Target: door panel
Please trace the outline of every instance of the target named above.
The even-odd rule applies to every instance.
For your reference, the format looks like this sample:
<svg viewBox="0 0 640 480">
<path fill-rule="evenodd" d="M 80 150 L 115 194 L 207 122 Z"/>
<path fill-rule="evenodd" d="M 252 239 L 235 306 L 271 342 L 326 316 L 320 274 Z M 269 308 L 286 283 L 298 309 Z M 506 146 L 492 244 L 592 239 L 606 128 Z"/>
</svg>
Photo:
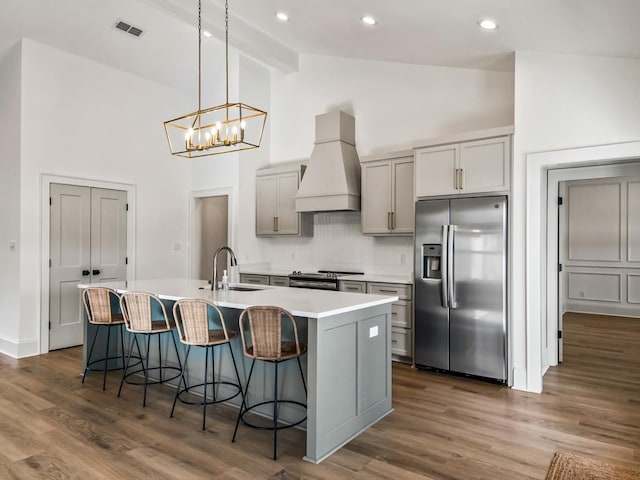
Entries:
<svg viewBox="0 0 640 480">
<path fill-rule="evenodd" d="M 416 365 L 440 369 L 449 369 L 449 309 L 442 306 L 441 297 L 442 279 L 431 278 L 423 279 L 423 244 L 442 244 L 442 236 L 443 226 L 449 224 L 449 200 L 416 201 L 415 242 L 415 345 L 414 360 Z"/>
<path fill-rule="evenodd" d="M 414 231 L 414 214 L 413 210 L 414 202 L 413 186 L 414 180 L 414 169 L 413 158 L 409 157 L 406 161 L 397 161 L 392 164 L 394 173 L 393 177 L 395 181 L 393 188 L 394 233 L 410 233 Z"/>
<path fill-rule="evenodd" d="M 506 380 L 506 214 L 506 197 L 484 197 L 486 198 L 451 199 L 451 224 L 455 226 L 454 237 L 453 290 L 452 299 L 456 306 L 450 310 L 450 369 L 456 372 Z"/>
<path fill-rule="evenodd" d="M 276 204 L 277 200 L 276 196 L 277 186 L 277 175 L 270 175 L 268 176 L 260 176 L 256 178 L 256 235 L 265 234 L 273 234 L 275 230 Z"/>
<path fill-rule="evenodd" d="M 277 176 L 277 220 L 276 225 L 278 234 L 299 234 L 299 229 L 298 214 L 295 210 L 295 195 L 298 189 L 298 172 L 282 174 Z"/>
<path fill-rule="evenodd" d="M 91 281 L 89 277 L 81 274 L 90 269 L 90 190 L 86 187 L 52 184 L 50 191 L 51 200 L 50 215 L 50 255 L 51 259 L 49 307 L 50 333 L 49 344 L 50 350 L 81 344 L 83 332 L 80 313 L 80 292 L 77 287 L 79 283 Z"/>
<path fill-rule="evenodd" d="M 127 193 L 123 191 L 105 189 L 91 188 L 91 259 L 92 283 L 124 280 L 126 276 L 126 211 Z M 101 273 L 94 274 L 97 271 Z"/>
</svg>

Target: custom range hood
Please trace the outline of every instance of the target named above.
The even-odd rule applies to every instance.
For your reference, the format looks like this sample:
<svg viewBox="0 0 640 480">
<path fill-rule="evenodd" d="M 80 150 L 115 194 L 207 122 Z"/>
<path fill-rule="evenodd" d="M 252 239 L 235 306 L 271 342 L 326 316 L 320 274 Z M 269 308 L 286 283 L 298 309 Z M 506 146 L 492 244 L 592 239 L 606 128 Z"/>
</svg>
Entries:
<svg viewBox="0 0 640 480">
<path fill-rule="evenodd" d="M 304 175 L 301 181 L 295 200 L 296 212 L 303 212 L 344 211 L 349 210 L 356 211 L 360 210 L 360 178 L 361 172 L 359 160 L 355 147 L 355 121 L 354 117 L 341 111 L 336 111 L 316 116 L 316 141 Z"/>
</svg>

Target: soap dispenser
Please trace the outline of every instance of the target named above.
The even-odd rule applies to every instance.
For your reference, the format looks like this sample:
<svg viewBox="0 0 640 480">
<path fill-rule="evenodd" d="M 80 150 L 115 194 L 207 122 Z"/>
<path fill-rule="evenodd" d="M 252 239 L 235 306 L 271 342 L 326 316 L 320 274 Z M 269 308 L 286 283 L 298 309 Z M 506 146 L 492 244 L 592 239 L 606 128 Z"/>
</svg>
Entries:
<svg viewBox="0 0 640 480">
<path fill-rule="evenodd" d="M 221 283 L 222 287 L 222 290 L 229 290 L 229 286 L 228 279 L 227 270 L 225 270 L 224 269 Z"/>
</svg>

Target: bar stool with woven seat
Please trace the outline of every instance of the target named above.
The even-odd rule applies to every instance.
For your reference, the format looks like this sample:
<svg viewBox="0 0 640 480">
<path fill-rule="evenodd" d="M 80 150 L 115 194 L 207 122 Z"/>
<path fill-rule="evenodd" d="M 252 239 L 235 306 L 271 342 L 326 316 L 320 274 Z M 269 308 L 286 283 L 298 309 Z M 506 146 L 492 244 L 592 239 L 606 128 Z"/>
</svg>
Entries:
<svg viewBox="0 0 640 480">
<path fill-rule="evenodd" d="M 278 405 L 282 403 L 294 404 L 306 408 L 306 404 L 295 400 L 283 400 L 278 398 L 278 367 L 280 363 L 295 358 L 297 361 L 306 398 L 307 389 L 301 364 L 300 358 L 306 351 L 306 344 L 299 342 L 297 325 L 291 313 L 284 309 L 276 306 L 251 306 L 242 312 L 239 319 L 239 323 L 244 355 L 252 360 L 249 374 L 245 388 L 245 395 L 237 419 L 232 442 L 235 442 L 240 421 L 252 428 L 273 431 L 273 460 L 277 459 L 277 432 L 281 429 L 294 427 L 306 420 L 306 416 L 297 422 L 278 426 Z M 249 406 L 246 400 L 256 359 L 274 364 L 274 399 L 261 402 Z M 246 420 L 245 414 L 260 406 L 273 403 L 273 426 L 266 427 L 253 424 Z M 285 341 L 282 334 L 283 318 L 288 320 L 292 328 L 294 336 L 294 341 Z M 245 324 L 247 317 L 249 321 L 248 330 L 250 338 L 250 345 L 248 342 Z"/>
<path fill-rule="evenodd" d="M 124 292 L 120 299 L 121 309 L 127 330 L 131 335 L 130 346 L 118 393 L 118 398 L 121 394 L 122 388 L 125 382 L 131 384 L 144 386 L 143 401 L 143 407 L 146 407 L 146 400 L 147 386 L 151 384 L 160 384 L 179 378 L 183 369 L 175 338 L 173 333 L 174 329 L 169 319 L 164 305 L 159 297 L 151 293 L 139 292 Z M 161 336 L 170 334 L 175 349 L 178 367 L 163 365 L 162 357 Z M 139 370 L 128 372 L 135 342 L 141 360 L 142 356 L 137 338 L 138 334 L 147 337 L 145 357 Z M 158 340 L 158 367 L 149 367 L 149 357 L 151 346 L 151 339 L 154 335 Z M 142 383 L 130 380 L 131 375 L 144 374 L 144 379 Z M 149 381 L 149 371 L 159 371 L 159 379 Z M 163 372 L 168 370 L 176 374 L 168 378 L 163 378 Z"/>
<path fill-rule="evenodd" d="M 102 390 L 106 390 L 106 382 L 107 372 L 123 369 L 124 365 L 124 352 L 123 330 L 124 320 L 122 314 L 113 312 L 113 306 L 119 306 L 120 297 L 115 290 L 103 287 L 88 287 L 83 290 L 81 296 L 86 313 L 88 322 L 96 327 L 86 361 L 85 367 L 82 377 L 83 384 L 89 371 L 98 371 L 103 372 L 103 383 Z M 105 329 L 107 333 L 106 347 L 104 357 L 96 359 L 92 359 L 97 338 L 100 331 Z M 121 348 L 120 355 L 114 355 L 110 356 L 110 349 L 111 331 L 114 327 L 119 329 Z M 115 367 L 109 367 L 109 361 L 120 360 L 120 365 Z M 93 368 L 99 364 L 102 364 L 102 368 Z"/>
<path fill-rule="evenodd" d="M 173 416 L 177 400 L 187 404 L 202 406 L 202 430 L 205 430 L 207 405 L 225 402 L 243 394 L 237 366 L 231 345 L 231 341 L 237 336 L 237 332 L 228 330 L 222 313 L 219 308 L 210 301 L 199 299 L 181 299 L 174 304 L 173 312 L 181 343 L 187 346 L 187 351 L 179 384 L 174 399 L 170 415 Z M 215 379 L 215 371 L 214 350 L 216 346 L 228 345 L 235 372 L 236 383 Z M 204 378 L 202 383 L 189 385 L 185 374 L 192 345 L 205 348 L 204 369 Z M 184 395 L 199 387 L 203 387 L 203 401 L 195 401 L 187 400 Z M 217 396 L 216 389 L 217 385 L 228 385 L 234 387 L 235 391 L 221 398 Z M 209 321 L 211 311 L 213 319 L 217 317 L 220 324 L 211 329 Z M 209 355 L 211 359 L 212 378 L 210 382 L 208 377 Z M 211 401 L 207 397 L 208 386 L 211 386 L 212 396 Z M 181 387 L 184 381 L 184 388 Z"/>
</svg>

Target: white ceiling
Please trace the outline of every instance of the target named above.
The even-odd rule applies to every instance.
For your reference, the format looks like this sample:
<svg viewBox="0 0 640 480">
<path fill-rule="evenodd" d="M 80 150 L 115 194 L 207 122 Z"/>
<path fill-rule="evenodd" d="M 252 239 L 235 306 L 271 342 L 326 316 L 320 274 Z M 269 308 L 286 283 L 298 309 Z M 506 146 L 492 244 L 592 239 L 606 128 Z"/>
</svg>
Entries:
<svg viewBox="0 0 640 480">
<path fill-rule="evenodd" d="M 419 64 L 512 71 L 514 50 L 640 58 L 640 0 L 280 0 L 230 0 L 230 44 L 274 68 L 289 72 L 297 70 L 298 55 L 307 53 Z M 0 57 L 17 38 L 27 37 L 159 82 L 187 91 L 193 88 L 197 69 L 196 0 L 0 0 Z M 203 0 L 203 27 L 212 31 L 216 37 L 222 37 L 224 25 L 224 2 L 220 0 Z M 144 35 L 137 39 L 112 28 L 118 19 L 144 29 Z M 481 31 L 475 23 L 482 17 L 493 17 L 500 25 L 496 32 Z M 365 14 L 374 16 L 380 23 L 372 27 L 362 24 L 358 19 Z M 274 19 L 276 11 L 286 11 L 291 18 L 287 24 Z M 202 49 L 206 56 L 207 42 L 205 38 Z"/>
</svg>

